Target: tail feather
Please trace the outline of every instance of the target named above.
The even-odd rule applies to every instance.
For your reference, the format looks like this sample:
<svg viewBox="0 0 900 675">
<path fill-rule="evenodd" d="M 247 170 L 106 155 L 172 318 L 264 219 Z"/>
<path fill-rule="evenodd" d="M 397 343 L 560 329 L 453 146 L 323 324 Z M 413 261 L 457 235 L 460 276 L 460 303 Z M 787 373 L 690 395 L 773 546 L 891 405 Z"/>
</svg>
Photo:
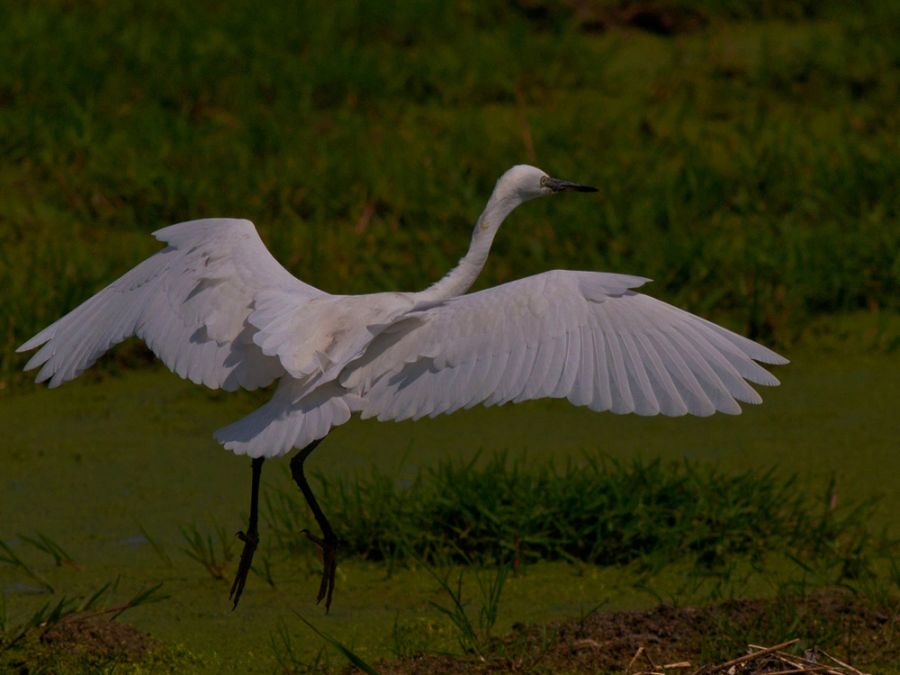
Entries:
<svg viewBox="0 0 900 675">
<path fill-rule="evenodd" d="M 215 432 L 214 436 L 224 447 L 238 455 L 245 455 L 253 458 L 282 456 L 294 448 L 301 448 L 316 440 L 323 438 L 332 428 L 348 421 L 352 413 L 360 408 L 356 398 L 334 383 L 329 383 L 298 399 L 295 394 L 303 390 L 304 382 L 284 377 L 271 400 L 245 417 Z"/>
</svg>

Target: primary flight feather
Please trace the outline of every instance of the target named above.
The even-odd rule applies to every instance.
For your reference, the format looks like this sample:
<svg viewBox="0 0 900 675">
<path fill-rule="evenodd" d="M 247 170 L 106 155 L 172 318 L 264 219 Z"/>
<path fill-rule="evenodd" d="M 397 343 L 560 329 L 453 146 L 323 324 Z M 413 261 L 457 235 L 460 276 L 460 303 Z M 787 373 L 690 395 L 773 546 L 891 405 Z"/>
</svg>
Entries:
<svg viewBox="0 0 900 675">
<path fill-rule="evenodd" d="M 475 226 L 468 252 L 443 279 L 422 292 L 391 292 L 360 295 L 330 295 L 297 279 L 271 256 L 249 220 L 203 219 L 173 225 L 153 233 L 167 246 L 23 344 L 19 352 L 39 348 L 25 368 L 41 367 L 36 380 L 54 387 L 79 375 L 108 349 L 131 335 L 139 336 L 173 372 L 196 383 L 227 390 L 261 388 L 279 380 L 272 398 L 258 410 L 215 433 L 216 439 L 231 451 L 254 458 L 250 525 L 232 595 L 236 607 L 256 545 L 256 501 L 262 460 L 302 448 L 291 464 L 294 475 L 324 533 L 322 539 L 308 535 L 323 547 L 326 565 L 319 594 L 330 606 L 337 540 L 306 483 L 301 464 L 321 439 L 355 413 L 385 421 L 431 416 L 482 403 L 489 405 L 546 397 L 564 398 L 594 410 L 653 415 L 740 413 L 739 402 L 760 403 L 760 396 L 747 382 L 777 386 L 778 380 L 758 364 L 787 364 L 777 353 L 708 321 L 633 290 L 649 280 L 623 274 L 554 270 L 466 295 L 485 263 L 495 234 L 508 214 L 526 200 L 563 191 L 594 191 L 589 187 L 555 179 L 536 168 L 519 164 L 502 175 Z"/>
</svg>

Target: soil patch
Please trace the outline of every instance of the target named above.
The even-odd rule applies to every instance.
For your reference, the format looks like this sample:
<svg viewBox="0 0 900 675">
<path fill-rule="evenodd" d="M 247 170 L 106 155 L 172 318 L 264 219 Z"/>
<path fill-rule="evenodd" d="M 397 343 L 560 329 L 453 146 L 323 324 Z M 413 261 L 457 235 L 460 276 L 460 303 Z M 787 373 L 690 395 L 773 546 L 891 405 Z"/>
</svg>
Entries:
<svg viewBox="0 0 900 675">
<path fill-rule="evenodd" d="M 159 644 L 145 633 L 130 625 L 116 622 L 100 617 L 92 616 L 66 619 L 55 624 L 40 636 L 40 642 L 50 650 L 57 652 L 80 653 L 94 657 L 138 661 Z"/>
<path fill-rule="evenodd" d="M 700 607 L 659 607 L 646 611 L 595 613 L 583 618 L 537 626 L 519 626 L 509 635 L 485 646 L 480 657 L 423 656 L 382 663 L 377 667 L 384 673 L 556 672 L 677 672 L 681 673 L 716 672 L 715 666 L 747 653 L 747 644 L 772 645 L 799 638 L 790 648 L 793 653 L 812 662 L 821 660 L 817 649 L 826 650 L 844 662 L 858 666 L 897 663 L 900 658 L 900 616 L 897 605 L 877 607 L 843 591 L 829 591 L 802 598 L 784 598 L 776 600 L 744 600 Z M 784 671 L 785 664 L 776 658 L 759 658 L 729 667 L 732 673 Z"/>
</svg>

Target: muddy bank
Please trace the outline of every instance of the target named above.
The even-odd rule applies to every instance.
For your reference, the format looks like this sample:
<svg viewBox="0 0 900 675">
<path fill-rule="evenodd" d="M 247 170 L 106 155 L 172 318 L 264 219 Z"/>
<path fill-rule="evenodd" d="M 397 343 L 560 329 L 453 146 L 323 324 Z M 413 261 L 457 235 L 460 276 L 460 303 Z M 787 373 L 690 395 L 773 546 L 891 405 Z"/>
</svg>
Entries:
<svg viewBox="0 0 900 675">
<path fill-rule="evenodd" d="M 660 606 L 649 610 L 590 614 L 586 617 L 542 625 L 516 626 L 508 636 L 484 646 L 480 653 L 469 657 L 423 656 L 379 663 L 377 668 L 384 673 L 553 672 L 639 672 L 643 671 L 696 672 L 745 653 L 747 644 L 772 645 L 798 637 L 800 641 L 790 648 L 800 656 L 815 659 L 817 647 L 856 667 L 900 665 L 900 616 L 897 603 L 880 607 L 844 591 L 828 591 L 802 598 L 783 598 L 775 600 L 741 600 L 700 607 L 680 607 Z M 778 669 L 778 661 L 772 660 L 773 669 Z"/>
</svg>

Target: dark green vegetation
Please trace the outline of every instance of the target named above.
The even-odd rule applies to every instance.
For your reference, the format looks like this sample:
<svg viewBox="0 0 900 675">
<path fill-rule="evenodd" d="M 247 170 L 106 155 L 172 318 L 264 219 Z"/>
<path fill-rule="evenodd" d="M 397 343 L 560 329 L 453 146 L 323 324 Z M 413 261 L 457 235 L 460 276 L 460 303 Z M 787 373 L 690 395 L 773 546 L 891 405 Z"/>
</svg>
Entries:
<svg viewBox="0 0 900 675">
<path fill-rule="evenodd" d="M 827 547 L 832 555 L 846 557 L 844 573 L 855 579 L 861 572 L 856 555 L 865 547 L 866 529 L 873 507 L 865 503 L 847 513 L 835 510 L 833 480 L 817 504 L 810 504 L 808 486 L 800 487 L 796 476 L 781 476 L 774 470 L 727 475 L 706 465 L 636 461 L 624 463 L 591 455 L 572 459 L 561 469 L 551 463 L 522 460 L 510 462 L 501 454 L 479 465 L 477 456 L 466 462 L 447 459 L 407 480 L 376 470 L 323 482 L 319 490 L 345 543 L 343 550 L 368 560 L 511 564 L 550 560 L 567 560 L 603 565 L 619 565 L 637 561 L 654 568 L 662 562 L 687 557 L 711 569 L 740 554 L 758 560 L 768 551 L 791 551 L 794 556 L 816 560 Z M 307 546 L 301 530 L 315 526 L 304 503 L 290 490 L 268 500 L 269 524 L 282 544 L 295 549 Z"/>
<path fill-rule="evenodd" d="M 584 475 L 627 493 L 636 519 L 610 517 L 600 505 L 555 516 L 571 524 L 592 513 L 603 525 L 602 539 L 617 543 L 633 537 L 675 539 L 613 572 L 628 594 L 646 594 L 664 602 L 661 609 L 613 614 L 599 611 L 619 599 L 589 595 L 594 607 L 580 606 L 580 618 L 543 626 L 513 625 L 513 631 L 500 639 L 495 633 L 507 584 L 518 583 L 521 603 L 541 584 L 550 584 L 550 599 L 558 582 L 571 584 L 590 572 L 577 562 L 563 575 L 526 564 L 526 549 L 507 552 L 508 562 L 492 568 L 452 567 L 469 543 L 462 532 L 457 550 L 431 551 L 428 566 L 410 558 L 387 572 L 404 585 L 432 577 L 432 593 L 417 591 L 430 607 L 415 607 L 410 618 L 399 619 L 413 597 L 387 608 L 394 616 L 390 635 L 376 629 L 377 643 L 365 648 L 368 653 L 392 655 L 395 660 L 378 664 L 390 672 L 466 672 L 475 666 L 522 671 L 560 672 L 569 669 L 621 668 L 640 646 L 671 662 L 688 657 L 704 664 L 725 660 L 746 642 L 772 645 L 788 635 L 801 639 L 793 653 L 815 647 L 835 651 L 856 663 L 883 664 L 900 657 L 900 547 L 885 536 L 874 537 L 867 525 L 872 509 L 837 506 L 831 483 L 820 506 L 803 502 L 790 494 L 805 485 L 773 475 L 744 474 L 731 479 L 688 465 L 599 464 L 589 459 L 580 463 Z M 123 613 L 151 602 L 173 599 L 160 593 L 161 582 L 117 604 L 119 578 L 75 597 L 58 596 L 47 577 L 23 559 L 43 551 L 61 570 L 52 575 L 67 585 L 81 586 L 78 576 L 87 571 L 48 536 L 19 536 L 15 547 L 0 542 L 0 562 L 34 586 L 18 583 L 19 606 L 22 591 L 53 596 L 22 622 L 9 623 L 4 605 L 0 618 L 0 666 L 79 671 L 87 668 L 144 666 L 154 671 L 221 668 L 216 654 L 201 658 L 182 647 L 167 648 L 130 626 L 115 622 Z M 236 561 L 234 539 L 217 527 L 204 538 L 195 527 L 181 529 L 184 556 L 173 557 L 140 525 L 143 565 L 153 568 L 153 555 L 165 563 L 167 581 L 179 596 L 189 590 L 201 568 L 215 581 L 227 583 Z M 303 625 L 347 659 L 365 669 L 369 662 L 343 643 L 295 610 L 292 629 L 269 618 L 270 636 L 256 628 L 254 639 L 268 639 L 272 652 L 265 661 L 231 663 L 241 669 L 249 665 L 304 671 L 311 662 L 333 666 L 333 661 L 296 636 Z M 518 484 L 522 491 L 566 492 L 578 479 L 540 465 L 512 467 L 503 461 L 479 465 L 474 459 L 463 473 L 456 466 L 439 464 L 429 475 L 464 483 Z M 280 534 L 257 563 L 254 593 L 283 589 L 285 566 L 309 565 L 308 550 Z M 372 513 L 388 490 L 367 491 L 364 479 L 355 506 L 359 510 Z M 642 524 L 641 504 L 655 505 L 663 491 L 669 508 Z M 430 496 L 407 487 L 407 511 L 422 511 Z M 560 551 L 585 534 L 574 528 L 555 533 Z M 571 642 L 609 645 L 599 655 L 579 654 Z M 409 527 L 408 540 L 446 524 L 413 528 L 395 519 L 391 525 Z M 696 545 L 724 515 L 731 526 Z M 503 516 L 486 510 L 471 514 L 469 525 Z M 455 639 L 463 659 L 423 655 L 444 653 Z M 677 516 L 688 512 L 697 533 L 691 536 Z M 700 600 L 726 603 L 699 609 L 679 607 Z M 750 504 L 758 493 L 786 502 Z M 391 578 L 367 581 L 391 593 Z M 735 601 L 752 589 L 766 600 Z M 361 619 L 352 613 L 331 628 L 346 622 L 357 629 Z M 456 488 L 454 493 L 483 500 L 482 493 Z M 344 559 L 354 554 L 352 522 Z M 787 524 L 794 529 L 789 541 L 776 536 Z M 731 495 L 731 499 L 709 498 L 717 489 Z M 730 538 L 753 533 L 735 546 Z M 262 609 L 282 610 L 268 599 Z M 280 514 L 269 509 L 268 520 L 277 522 Z M 675 521 L 670 528 L 659 527 L 668 518 Z M 685 485 L 703 486 L 694 494 Z M 714 543 L 716 561 L 707 556 Z M 640 551 L 642 541 L 628 549 Z"/>
<path fill-rule="evenodd" d="M 56 1 L 0 4 L 0 390 L 0 670 L 23 661 L 33 669 L 307 670 L 344 666 L 350 652 L 370 663 L 444 652 L 529 664 L 558 673 L 578 664 L 554 658 L 556 646 L 631 609 L 752 598 L 743 612 L 714 614 L 699 658 L 720 660 L 744 643 L 796 637 L 896 673 L 897 633 L 889 622 L 874 632 L 866 616 L 896 615 L 899 416 L 900 178 L 900 7 L 894 2 L 655 0 L 471 2 L 208 3 Z M 480 286 L 558 267 L 617 271 L 653 277 L 648 292 L 772 343 L 795 362 L 778 373 L 785 384 L 739 418 L 655 420 L 598 415 L 557 402 L 541 402 L 395 426 L 354 421 L 334 433 L 310 463 L 322 482 L 322 501 L 346 540 L 332 615 L 312 604 L 321 568 L 313 546 L 296 536 L 303 519 L 284 466 L 266 464 L 261 548 L 239 612 L 226 601 L 247 501 L 249 466 L 219 449 L 209 433 L 259 404 L 267 396 L 208 393 L 158 371 L 119 374 L 143 360 L 133 343 L 78 382 L 53 392 L 31 390 L 14 347 L 159 247 L 148 233 L 172 222 L 218 214 L 254 219 L 275 255 L 303 279 L 335 293 L 420 288 L 440 277 L 464 251 L 472 224 L 499 173 L 515 162 L 531 162 L 559 176 L 600 186 L 600 194 L 547 200 L 520 208 L 502 230 Z M 678 626 L 666 610 L 653 610 L 635 630 Z M 852 592 L 842 605 L 831 590 L 837 585 Z M 864 648 L 876 633 L 884 650 Z"/>
<path fill-rule="evenodd" d="M 6 3 L 0 13 L 0 286 L 5 294 L 0 346 L 3 379 L 19 369 L 12 348 L 157 248 L 148 232 L 173 222 L 217 214 L 254 219 L 277 257 L 306 280 L 335 293 L 419 288 L 438 278 L 465 249 L 470 228 L 499 173 L 515 162 L 533 162 L 556 174 L 600 186 L 599 197 L 560 199 L 523 208 L 501 233 L 482 285 L 558 267 L 639 273 L 657 280 L 650 292 L 784 345 L 789 343 L 815 313 L 897 306 L 900 289 L 898 66 L 897 2 L 841 3 L 662 2 L 646 6 L 690 9 L 706 26 L 677 36 L 616 29 L 599 34 L 564 2 L 337 3 L 327 12 L 314 3 L 229 2 L 229 7 L 167 0 L 147 5 L 132 2 Z M 615 19 L 617 3 L 601 3 L 599 15 Z"/>
</svg>

